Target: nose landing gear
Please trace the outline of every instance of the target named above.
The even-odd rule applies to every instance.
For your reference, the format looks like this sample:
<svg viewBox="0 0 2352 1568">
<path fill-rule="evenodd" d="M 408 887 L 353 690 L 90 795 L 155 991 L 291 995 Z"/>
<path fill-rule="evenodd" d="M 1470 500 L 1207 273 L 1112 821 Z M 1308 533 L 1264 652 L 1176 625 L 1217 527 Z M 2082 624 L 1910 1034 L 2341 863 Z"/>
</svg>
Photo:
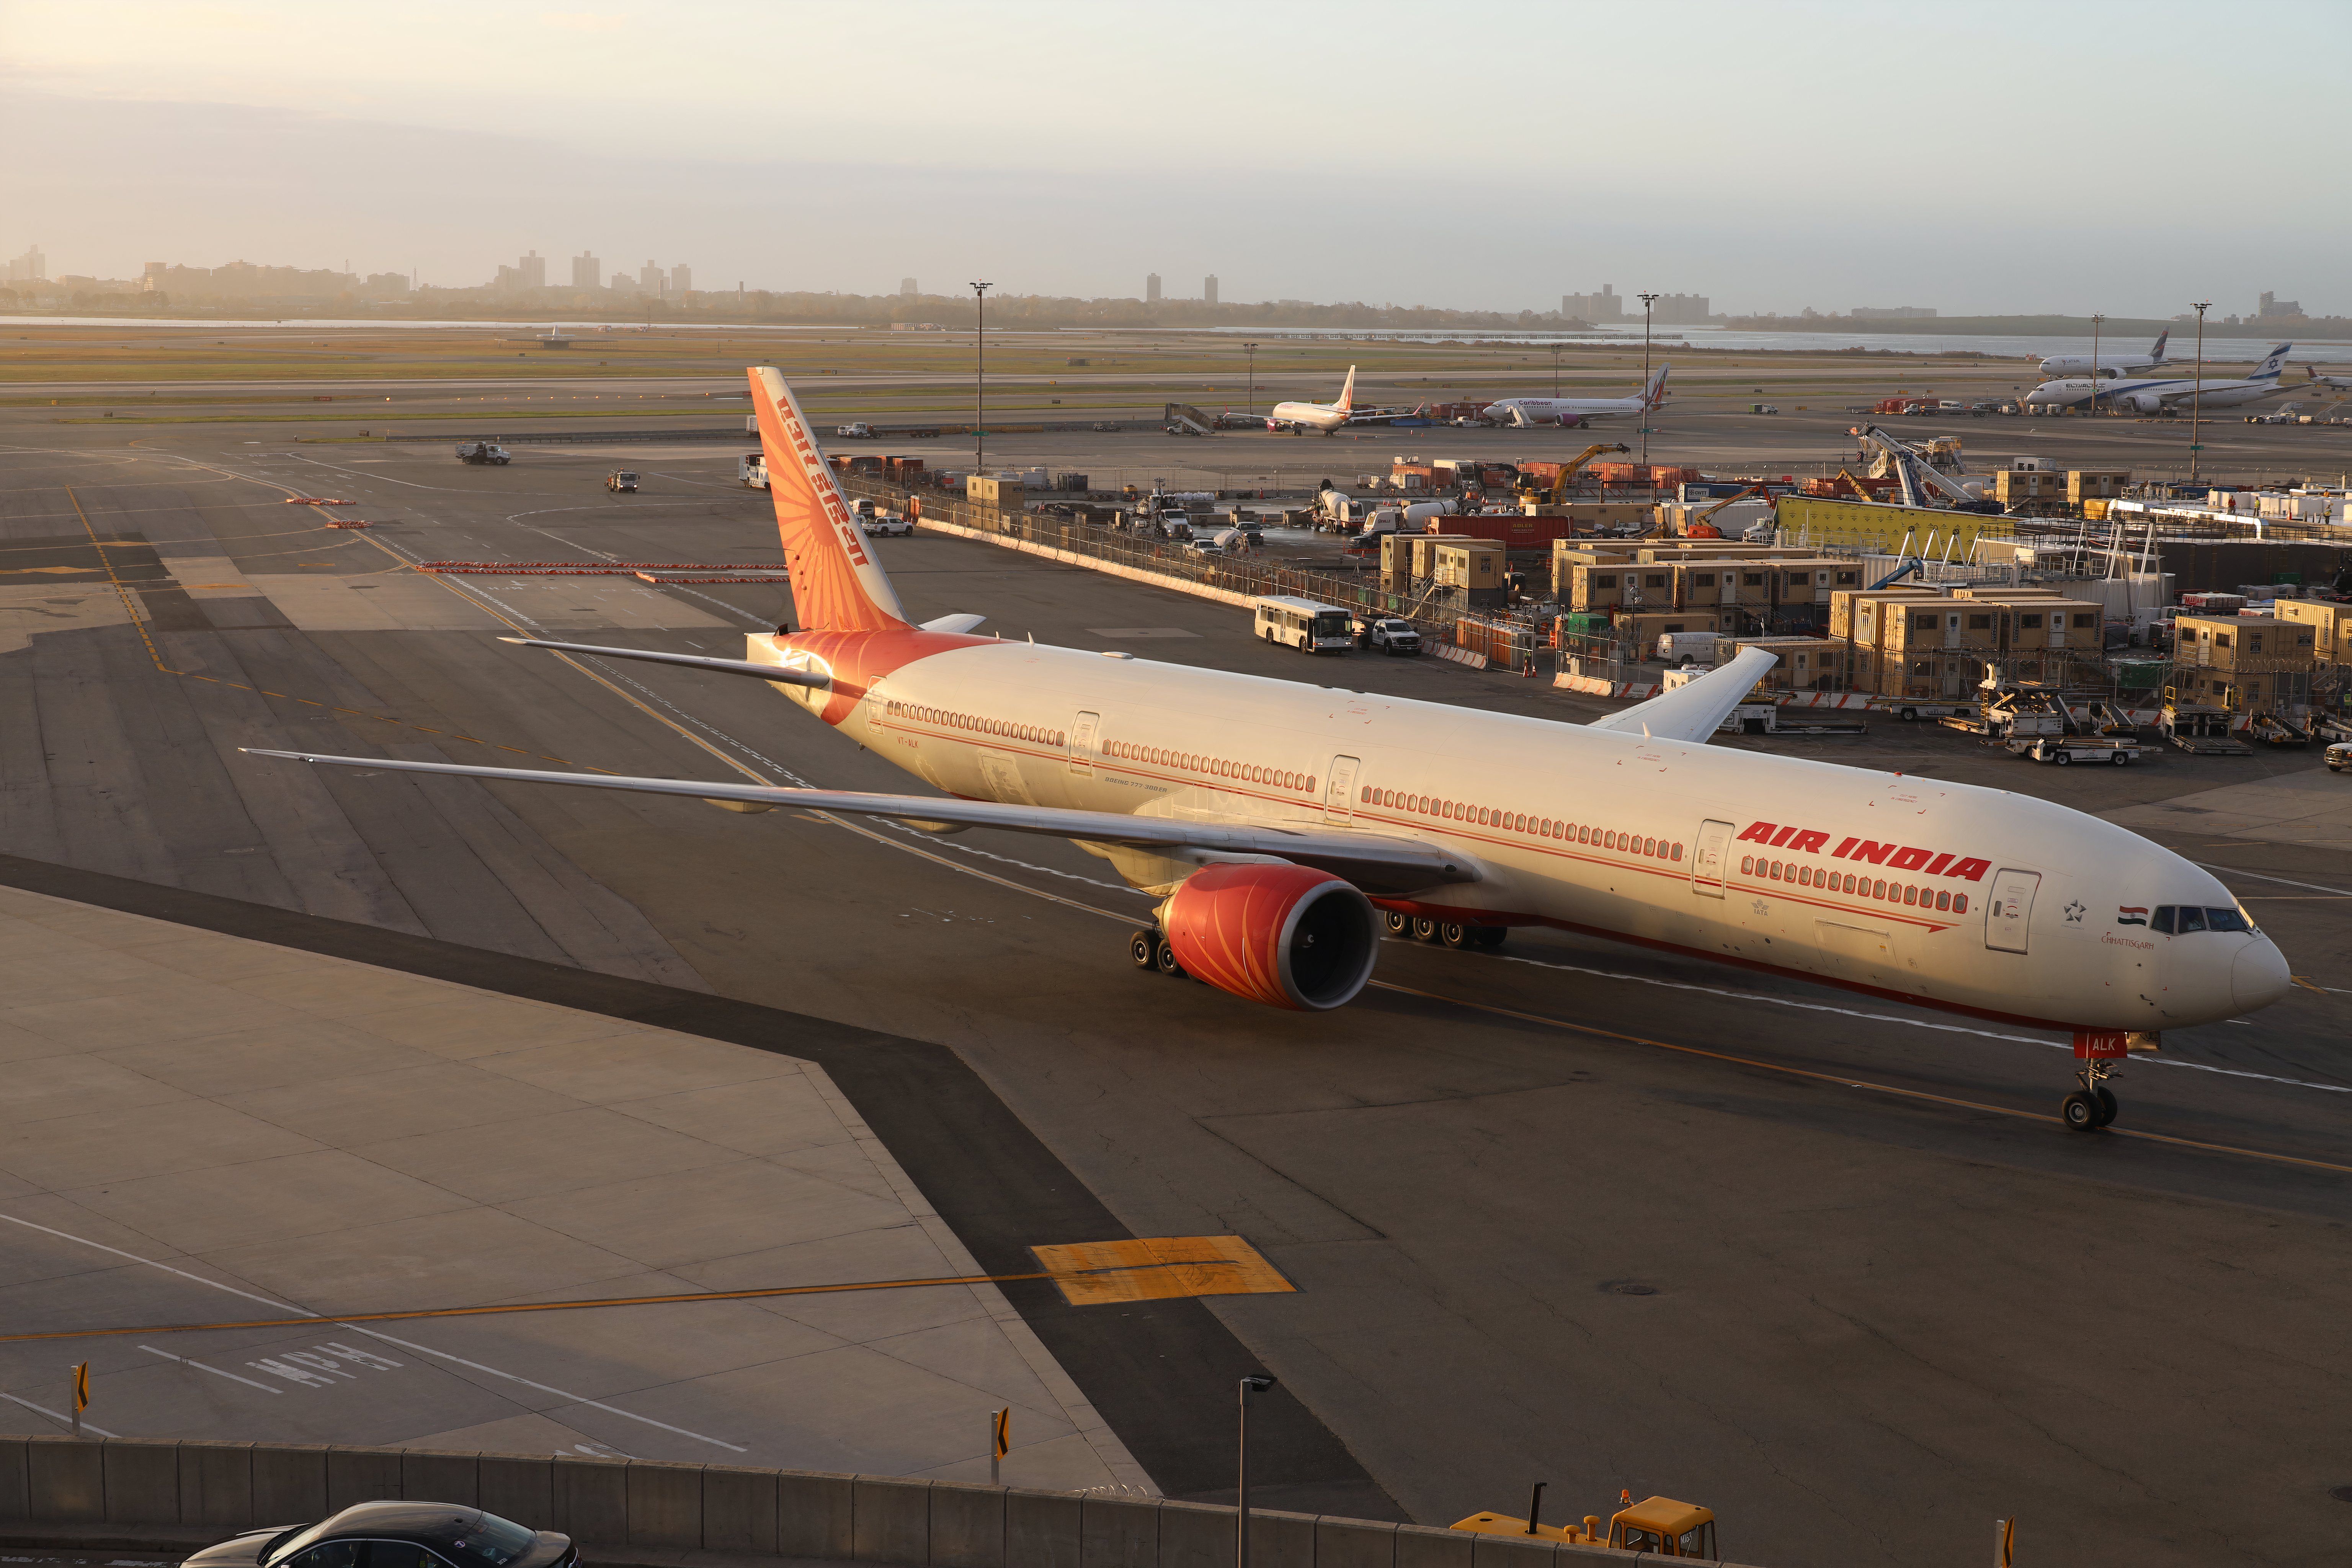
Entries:
<svg viewBox="0 0 2352 1568">
<path fill-rule="evenodd" d="M 2088 1060 L 2076 1075 L 2083 1088 L 2066 1096 L 2061 1105 L 2062 1119 L 2071 1131 L 2095 1131 L 2115 1121 L 2120 1109 L 2116 1096 L 2105 1085 L 2113 1070 L 2101 1060 Z"/>
</svg>

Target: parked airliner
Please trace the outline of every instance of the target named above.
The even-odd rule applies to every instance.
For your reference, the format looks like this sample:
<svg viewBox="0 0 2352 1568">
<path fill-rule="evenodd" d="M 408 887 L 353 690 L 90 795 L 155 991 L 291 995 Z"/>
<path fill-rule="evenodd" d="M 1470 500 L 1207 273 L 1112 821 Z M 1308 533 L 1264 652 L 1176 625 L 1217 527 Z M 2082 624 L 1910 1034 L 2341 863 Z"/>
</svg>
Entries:
<svg viewBox="0 0 2352 1568">
<path fill-rule="evenodd" d="M 1642 415 L 1662 404 L 1671 363 L 1664 363 L 1639 393 L 1614 398 L 1574 397 L 1513 397 L 1488 404 L 1480 416 L 1488 422 L 1524 426 L 1557 423 L 1570 426 L 1597 417 Z"/>
<path fill-rule="evenodd" d="M 2096 353 L 2097 375 L 2104 380 L 2125 374 L 2160 368 L 2166 363 L 2168 329 L 2159 333 L 2147 354 L 2113 354 L 2103 351 Z M 2041 360 L 2038 369 L 2043 376 L 2053 378 L 2088 375 L 2093 372 L 2093 355 L 2053 355 Z"/>
<path fill-rule="evenodd" d="M 1357 367 L 1350 365 L 1339 398 L 1330 404 L 1288 401 L 1277 404 L 1267 417 L 1267 429 L 1276 430 L 1302 427 L 1319 430 L 1328 436 L 1349 422 L 1353 411 L 1352 394 Z"/>
<path fill-rule="evenodd" d="M 2251 404 L 2289 390 L 2280 376 L 2292 343 L 2281 343 L 2244 379 L 2117 379 L 2095 382 L 2084 377 L 2044 382 L 2026 394 L 2024 403 L 2028 410 L 2091 405 L 2138 414 L 2156 414 L 2167 408 L 2181 409 L 2193 402 L 2207 410 Z"/>
<path fill-rule="evenodd" d="M 2082 1086 L 2063 1102 L 2068 1125 L 2091 1131 L 2114 1120 L 2110 1065 L 2170 1028 L 2231 1018 L 2280 999 L 2291 984 L 2284 959 L 2212 873 L 2121 827 L 2061 805 L 1999 790 L 1706 744 L 1774 658 L 1750 648 L 1712 674 L 1595 723 L 1580 725 L 977 635 L 975 614 L 911 624 L 779 372 L 760 366 L 750 378 L 801 630 L 747 636 L 742 660 L 517 638 L 518 643 L 754 678 L 939 792 L 919 795 L 506 769 L 272 751 L 257 754 L 367 768 L 671 795 L 753 812 L 782 806 L 898 818 L 931 833 L 984 827 L 1068 838 L 1162 900 L 1154 924 L 1132 934 L 1131 961 L 1280 1009 L 1345 1005 L 1370 981 L 1383 932 L 1461 946 L 1495 946 L 1511 926 L 1551 926 L 2074 1037 Z"/>
</svg>

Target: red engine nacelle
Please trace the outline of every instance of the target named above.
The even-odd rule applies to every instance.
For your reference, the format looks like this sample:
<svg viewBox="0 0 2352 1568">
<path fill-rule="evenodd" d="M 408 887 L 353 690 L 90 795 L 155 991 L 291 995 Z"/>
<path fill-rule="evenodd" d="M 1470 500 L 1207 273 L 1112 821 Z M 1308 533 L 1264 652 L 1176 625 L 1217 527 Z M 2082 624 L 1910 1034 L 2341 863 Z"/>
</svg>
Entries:
<svg viewBox="0 0 2352 1568">
<path fill-rule="evenodd" d="M 1160 908 L 1160 924 L 1175 957 L 1188 973 L 1233 994 L 1268 1005 L 1301 1010 L 1323 1010 L 1344 1005 L 1358 994 L 1370 977 L 1380 938 L 1379 921 L 1368 899 L 1350 884 L 1326 872 L 1289 864 L 1235 864 L 1209 866 L 1185 880 Z"/>
</svg>

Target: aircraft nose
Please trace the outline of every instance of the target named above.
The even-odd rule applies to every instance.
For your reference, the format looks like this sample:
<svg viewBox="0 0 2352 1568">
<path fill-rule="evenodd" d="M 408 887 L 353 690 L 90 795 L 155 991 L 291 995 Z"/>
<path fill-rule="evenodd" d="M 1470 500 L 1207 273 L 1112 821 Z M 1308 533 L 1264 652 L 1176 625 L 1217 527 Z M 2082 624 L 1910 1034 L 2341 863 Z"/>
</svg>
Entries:
<svg viewBox="0 0 2352 1568">
<path fill-rule="evenodd" d="M 2232 997 L 2240 1010 L 2249 1012 L 2266 1006 L 2284 997 L 2293 984 L 2288 965 L 2274 942 L 2262 937 L 2243 949 L 2236 957 L 2231 971 Z"/>
</svg>

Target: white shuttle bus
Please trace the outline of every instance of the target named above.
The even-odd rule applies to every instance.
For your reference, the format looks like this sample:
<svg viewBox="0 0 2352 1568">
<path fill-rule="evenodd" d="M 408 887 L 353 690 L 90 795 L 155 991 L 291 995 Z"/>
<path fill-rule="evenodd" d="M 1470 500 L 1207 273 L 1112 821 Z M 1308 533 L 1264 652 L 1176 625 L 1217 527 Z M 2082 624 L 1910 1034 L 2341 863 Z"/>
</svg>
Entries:
<svg viewBox="0 0 2352 1568">
<path fill-rule="evenodd" d="M 1344 609 L 1299 597 L 1268 596 L 1254 601 L 1257 634 L 1265 641 L 1290 646 L 1308 654 L 1349 651 L 1353 643 L 1350 616 Z"/>
</svg>

